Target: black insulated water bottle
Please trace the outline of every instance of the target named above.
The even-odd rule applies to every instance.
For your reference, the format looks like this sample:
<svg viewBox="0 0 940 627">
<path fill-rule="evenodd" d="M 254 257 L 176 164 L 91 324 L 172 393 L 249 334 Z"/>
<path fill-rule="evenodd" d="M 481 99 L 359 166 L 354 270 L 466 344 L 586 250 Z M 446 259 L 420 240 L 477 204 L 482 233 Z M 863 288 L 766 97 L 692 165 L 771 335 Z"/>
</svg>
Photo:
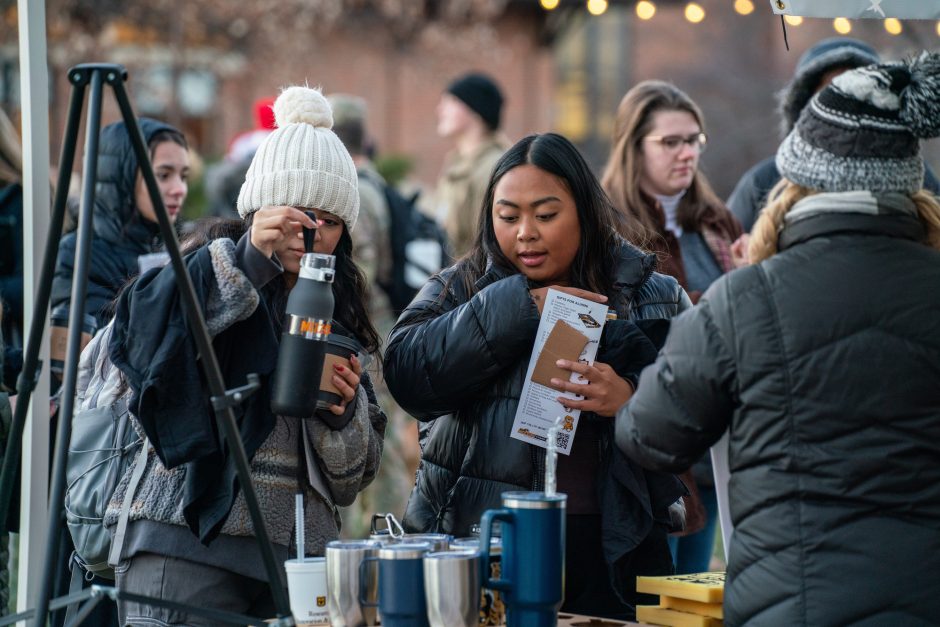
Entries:
<svg viewBox="0 0 940 627">
<path fill-rule="evenodd" d="M 335 256 L 312 253 L 314 229 L 304 229 L 306 253 L 301 259 L 297 281 L 289 295 L 286 309 L 287 321 L 281 339 L 271 405 L 272 411 L 277 415 L 305 418 L 312 418 L 316 409 L 324 360 L 330 334 L 334 305 L 332 286 L 335 269 Z"/>
</svg>

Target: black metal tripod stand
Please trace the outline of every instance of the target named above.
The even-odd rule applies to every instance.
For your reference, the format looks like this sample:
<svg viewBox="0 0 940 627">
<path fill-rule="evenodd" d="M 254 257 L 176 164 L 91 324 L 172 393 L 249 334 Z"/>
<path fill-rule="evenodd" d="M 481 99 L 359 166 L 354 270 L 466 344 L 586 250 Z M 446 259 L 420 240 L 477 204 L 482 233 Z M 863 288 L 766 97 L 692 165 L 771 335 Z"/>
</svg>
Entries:
<svg viewBox="0 0 940 627">
<path fill-rule="evenodd" d="M 249 474 L 249 461 L 238 432 L 232 407 L 241 402 L 247 393 L 245 389 L 227 391 L 194 288 L 181 256 L 177 239 L 162 200 L 143 137 L 124 87 L 128 72 L 121 66 L 114 64 L 81 64 L 70 69 L 68 75 L 72 88 L 57 185 L 36 301 L 21 374 L 17 383 L 18 398 L 0 476 L 0 520 L 5 520 L 13 490 L 27 408 L 36 382 L 39 348 L 47 317 L 54 269 L 57 256 L 85 92 L 90 85 L 82 186 L 65 363 L 49 500 L 50 513 L 45 545 L 47 550 L 40 590 L 31 610 L 0 620 L 0 626 L 30 618 L 37 627 L 45 627 L 48 611 L 86 600 L 72 624 L 80 624 L 100 601 L 107 597 L 178 609 L 208 617 L 223 623 L 261 625 L 266 623 L 254 618 L 127 593 L 115 588 L 97 586 L 51 601 L 50 593 L 55 570 L 55 555 L 64 512 L 65 472 L 74 406 L 93 223 L 93 213 L 103 86 L 110 85 L 113 89 L 147 188 L 171 262 L 188 322 L 193 334 L 212 397 L 212 403 L 223 434 L 234 458 L 238 476 L 260 548 L 278 616 L 276 625 L 293 626 L 288 600 Z"/>
</svg>

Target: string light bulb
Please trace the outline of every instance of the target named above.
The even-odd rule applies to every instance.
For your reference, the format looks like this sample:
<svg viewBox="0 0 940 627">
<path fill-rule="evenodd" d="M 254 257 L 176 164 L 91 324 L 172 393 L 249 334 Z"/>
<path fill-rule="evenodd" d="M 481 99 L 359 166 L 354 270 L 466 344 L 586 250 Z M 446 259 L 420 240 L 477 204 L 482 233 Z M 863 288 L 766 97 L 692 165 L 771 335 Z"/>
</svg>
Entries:
<svg viewBox="0 0 940 627">
<path fill-rule="evenodd" d="M 648 0 L 642 0 L 637 3 L 635 10 L 637 17 L 642 20 L 648 20 L 654 18 L 656 11 L 656 5 L 652 2 Z"/>
<path fill-rule="evenodd" d="M 700 5 L 694 2 L 691 2 L 686 5 L 684 15 L 687 20 L 692 23 L 701 23 L 705 18 L 706 14 L 704 8 Z"/>
<path fill-rule="evenodd" d="M 591 14 L 595 16 L 599 16 L 606 12 L 608 5 L 608 0 L 587 0 L 587 9 Z"/>
<path fill-rule="evenodd" d="M 549 11 L 553 10 L 558 7 L 560 0 L 540 0 L 540 3 L 543 9 Z"/>
<path fill-rule="evenodd" d="M 900 35 L 903 31 L 903 27 L 901 22 L 896 18 L 888 18 L 884 20 L 884 27 L 887 32 L 892 35 Z"/>
<path fill-rule="evenodd" d="M 846 35 L 850 33 L 852 29 L 852 25 L 848 19 L 843 17 L 837 17 L 833 22 L 833 27 L 838 34 Z"/>
<path fill-rule="evenodd" d="M 803 16 L 787 15 L 784 18 L 786 23 L 791 26 L 800 26 L 803 22 Z"/>
<path fill-rule="evenodd" d="M 755 9 L 754 3 L 750 0 L 735 0 L 734 7 L 735 11 L 739 14 L 745 16 L 751 14 Z"/>
</svg>

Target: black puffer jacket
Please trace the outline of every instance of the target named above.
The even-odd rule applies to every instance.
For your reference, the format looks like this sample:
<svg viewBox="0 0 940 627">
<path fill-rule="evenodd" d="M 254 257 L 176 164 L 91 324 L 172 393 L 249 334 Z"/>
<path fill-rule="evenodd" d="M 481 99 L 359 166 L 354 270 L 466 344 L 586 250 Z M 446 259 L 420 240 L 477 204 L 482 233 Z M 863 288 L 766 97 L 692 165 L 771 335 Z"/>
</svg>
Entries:
<svg viewBox="0 0 940 627">
<path fill-rule="evenodd" d="M 423 422 L 433 421 L 428 427 L 416 484 L 409 501 L 404 522 L 407 529 L 467 535 L 486 509 L 499 506 L 502 491 L 541 489 L 545 450 L 509 437 L 539 322 L 539 313 L 530 295 L 526 276 L 492 269 L 477 282 L 477 293 L 468 298 L 452 267 L 429 281 L 402 315 L 390 335 L 385 357 L 385 375 L 391 392 L 404 409 Z M 673 278 L 653 273 L 655 258 L 623 245 L 609 305 L 617 309 L 620 320 L 608 321 L 597 360 L 610 364 L 622 376 L 629 376 L 630 360 L 643 360 L 633 367 L 636 374 L 653 359 L 656 349 L 638 335 L 633 319 L 669 319 L 689 305 L 688 297 Z M 605 551 L 611 563 L 634 548 L 646 536 L 654 520 L 664 521 L 668 506 L 685 490 L 672 475 L 645 472 L 618 454 L 613 456 L 612 420 L 603 419 L 607 434 L 601 440 L 604 451 L 598 488 L 603 517 Z M 638 346 L 649 348 L 644 359 L 629 349 Z M 594 414 L 584 413 L 581 420 L 591 420 Z M 450 280 L 450 289 L 443 299 L 442 292 Z"/>
<path fill-rule="evenodd" d="M 112 304 L 120 288 L 139 272 L 138 257 L 155 251 L 159 243 L 159 226 L 141 217 L 136 205 L 134 191 L 139 166 L 123 121 L 102 128 L 99 145 L 97 180 L 95 185 L 94 234 L 92 240 L 85 312 L 95 317 L 99 328 L 104 327 L 113 315 Z M 60 306 L 70 307 L 72 278 L 77 242 L 77 231 L 65 234 L 60 243 L 51 295 L 52 310 Z M 141 117 L 139 121 L 146 144 L 159 131 L 177 129 L 164 123 Z"/>
<path fill-rule="evenodd" d="M 734 525 L 725 598 L 726 625 L 936 625 L 940 611 L 940 253 L 922 244 L 924 230 L 914 217 L 848 214 L 815 216 L 790 225 L 781 233 L 781 252 L 766 261 L 719 278 L 696 308 L 675 320 L 659 360 L 644 372 L 638 391 L 617 417 L 617 444 L 646 467 L 668 470 L 684 469 L 730 427 L 730 507 Z"/>
</svg>

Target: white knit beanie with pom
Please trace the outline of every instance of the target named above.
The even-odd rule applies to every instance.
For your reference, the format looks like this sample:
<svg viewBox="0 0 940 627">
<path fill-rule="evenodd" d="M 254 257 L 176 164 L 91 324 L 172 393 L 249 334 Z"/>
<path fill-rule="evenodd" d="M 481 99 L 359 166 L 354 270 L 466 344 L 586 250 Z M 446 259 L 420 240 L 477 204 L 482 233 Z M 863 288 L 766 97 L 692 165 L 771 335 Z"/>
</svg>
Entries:
<svg viewBox="0 0 940 627">
<path fill-rule="evenodd" d="M 357 221 L 359 210 L 358 180 L 355 166 L 346 148 L 332 130 L 333 120 L 331 107 L 319 90 L 300 86 L 293 86 L 284 90 L 276 100 L 273 107 L 277 128 L 268 135 L 255 153 L 238 197 L 237 208 L 243 218 L 264 206 L 287 206 L 318 209 L 329 212 L 342 219 L 348 230 L 352 231 Z"/>
</svg>

